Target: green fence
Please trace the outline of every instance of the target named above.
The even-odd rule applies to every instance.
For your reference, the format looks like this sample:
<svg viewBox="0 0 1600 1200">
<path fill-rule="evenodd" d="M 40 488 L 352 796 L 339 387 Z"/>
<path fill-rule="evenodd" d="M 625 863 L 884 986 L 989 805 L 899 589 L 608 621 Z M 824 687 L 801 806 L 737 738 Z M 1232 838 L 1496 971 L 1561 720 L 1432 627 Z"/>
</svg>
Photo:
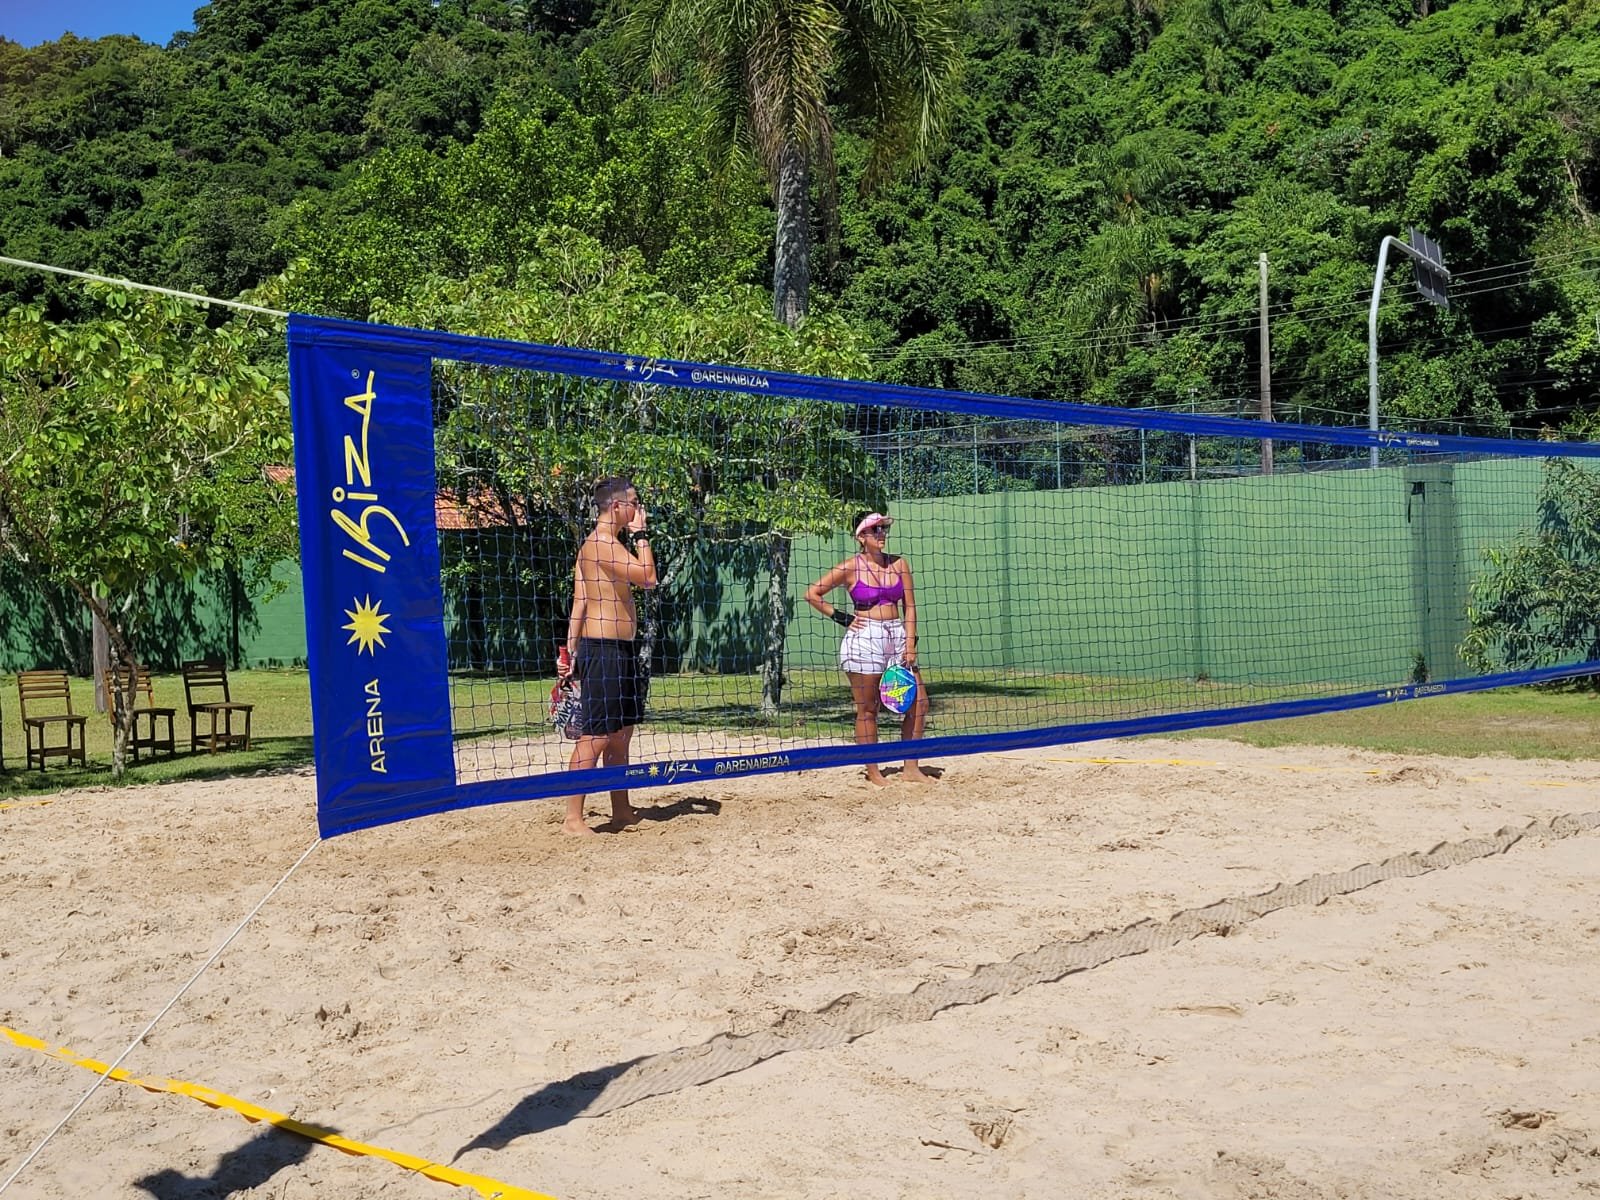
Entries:
<svg viewBox="0 0 1600 1200">
<path fill-rule="evenodd" d="M 1535 524 L 1541 471 L 1537 460 L 1496 460 L 1378 470 L 1344 470 L 908 501 L 896 506 L 891 550 L 908 556 L 917 580 L 920 656 L 931 667 L 1245 682 L 1354 684 L 1409 681 L 1420 666 L 1436 679 L 1469 673 L 1456 652 L 1465 630 L 1467 590 L 1487 545 L 1502 543 Z M 801 599 L 806 585 L 856 550 L 853 538 L 797 541 L 787 590 L 793 613 L 786 646 L 790 668 L 829 667 L 835 662 L 838 628 L 812 614 Z M 704 638 L 734 620 L 742 630 L 759 630 L 765 603 L 766 576 L 747 563 L 743 571 L 720 570 L 716 586 L 724 607 L 720 625 L 697 619 L 682 651 L 686 667 L 729 661 L 727 636 L 702 649 Z M 737 669 L 754 669 L 761 639 L 746 635 Z"/>
<path fill-rule="evenodd" d="M 223 657 L 236 667 L 297 666 L 305 663 L 306 647 L 299 565 L 288 561 L 275 566 L 272 577 L 282 586 L 275 594 L 245 592 L 232 572 L 204 572 L 187 586 L 165 586 L 154 589 L 147 620 L 138 638 L 138 653 L 155 670 L 173 670 L 185 659 Z M 90 627 L 86 608 L 71 595 L 45 592 L 14 564 L 0 561 L 0 674 L 42 666 L 74 668 L 86 661 L 90 645 Z"/>
<path fill-rule="evenodd" d="M 921 658 L 932 667 L 1246 682 L 1354 684 L 1409 680 L 1420 659 L 1437 679 L 1465 672 L 1455 653 L 1465 629 L 1466 595 L 1486 545 L 1504 542 L 1534 525 L 1541 473 L 1539 460 L 1491 460 L 1461 464 L 1304 473 L 955 497 L 899 503 L 891 549 L 908 556 L 916 573 Z M 750 672 L 758 667 L 767 610 L 768 556 L 763 538 L 680 549 L 672 584 L 656 601 L 662 635 L 658 658 L 664 671 Z M 273 597 L 244 595 L 225 572 L 159 592 L 141 651 L 158 670 L 207 653 L 225 655 L 238 667 L 303 664 L 305 640 L 298 567 L 286 562 L 275 574 L 287 586 Z M 547 579 L 529 578 L 525 594 L 470 595 L 447 583 L 447 621 L 453 645 L 486 647 L 481 667 L 513 674 L 544 674 L 565 626 Z M 826 669 L 834 665 L 839 630 L 811 613 L 802 600 L 806 585 L 856 550 L 844 532 L 795 542 L 787 583 L 789 667 Z M 68 663 L 42 594 L 15 567 L 0 563 L 0 671 Z"/>
</svg>

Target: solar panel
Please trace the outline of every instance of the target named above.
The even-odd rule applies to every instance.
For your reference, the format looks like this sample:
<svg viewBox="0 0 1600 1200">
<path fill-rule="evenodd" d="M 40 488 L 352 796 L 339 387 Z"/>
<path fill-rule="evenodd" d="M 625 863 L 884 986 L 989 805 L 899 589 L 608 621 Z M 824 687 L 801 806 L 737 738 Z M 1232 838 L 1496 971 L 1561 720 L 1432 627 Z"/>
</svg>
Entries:
<svg viewBox="0 0 1600 1200">
<path fill-rule="evenodd" d="M 1449 308 L 1448 290 L 1449 273 L 1444 264 L 1441 250 L 1437 243 L 1416 227 L 1410 227 L 1409 242 L 1419 290 L 1425 299 L 1438 306 Z"/>
</svg>

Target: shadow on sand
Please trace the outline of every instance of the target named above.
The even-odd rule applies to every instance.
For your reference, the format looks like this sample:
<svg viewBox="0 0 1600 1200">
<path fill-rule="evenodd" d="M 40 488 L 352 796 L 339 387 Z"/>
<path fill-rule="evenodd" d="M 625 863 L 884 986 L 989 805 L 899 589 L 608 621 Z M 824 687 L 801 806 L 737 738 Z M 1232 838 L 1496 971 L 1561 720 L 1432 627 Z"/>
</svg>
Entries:
<svg viewBox="0 0 1600 1200">
<path fill-rule="evenodd" d="M 168 1168 L 136 1180 L 133 1185 L 157 1200 L 214 1200 L 218 1197 L 250 1192 L 271 1180 L 279 1171 L 304 1161 L 316 1146 L 317 1142 L 267 1125 L 244 1144 L 222 1155 L 215 1170 L 209 1175 L 193 1176 Z"/>
<path fill-rule="evenodd" d="M 564 1080 L 549 1083 L 522 1099 L 494 1124 L 457 1150 L 451 1160 L 452 1165 L 473 1150 L 484 1149 L 498 1151 L 523 1137 L 556 1129 L 583 1115 L 594 1098 L 613 1080 L 644 1059 L 635 1059 L 576 1074 Z"/>
</svg>

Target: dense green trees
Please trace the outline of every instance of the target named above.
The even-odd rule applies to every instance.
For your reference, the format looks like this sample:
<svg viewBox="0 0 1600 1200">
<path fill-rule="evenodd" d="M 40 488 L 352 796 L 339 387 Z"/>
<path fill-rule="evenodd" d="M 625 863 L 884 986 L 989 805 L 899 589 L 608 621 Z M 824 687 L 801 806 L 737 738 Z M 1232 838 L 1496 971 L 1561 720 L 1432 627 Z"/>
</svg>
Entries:
<svg viewBox="0 0 1600 1200">
<path fill-rule="evenodd" d="M 1538 525 L 1509 544 L 1488 549 L 1485 570 L 1473 583 L 1468 612 L 1469 630 L 1462 648 L 1467 660 L 1484 672 L 1524 670 L 1600 659 L 1600 502 L 1600 478 L 1591 467 L 1569 460 L 1549 459 L 1540 492 Z M 1589 687 L 1600 686 L 1600 677 L 1587 677 Z"/>
<path fill-rule="evenodd" d="M 721 145 L 753 152 L 773 190 L 777 212 L 773 272 L 774 314 L 787 325 L 796 325 L 808 312 L 811 269 L 811 193 L 820 186 L 825 195 L 824 219 L 830 218 L 836 177 L 833 105 L 855 119 L 870 148 L 860 182 L 866 187 L 881 181 L 904 160 L 920 163 L 935 146 L 961 66 L 955 8 L 943 0 L 762 0 L 756 4 L 708 0 L 631 0 L 625 36 L 658 85 L 682 76 L 687 91 L 711 109 Z"/>
<path fill-rule="evenodd" d="M 28 51 L 0 40 L 0 244 L 9 256 L 116 274 L 226 298 L 282 270 L 287 257 L 280 243 L 287 209 L 296 199 L 336 189 L 354 175 L 354 165 L 380 146 L 437 143 L 473 133 L 496 93 L 562 79 L 572 70 L 551 39 L 587 18 L 586 5 L 552 6 L 550 10 L 465 0 L 225 0 L 198 9 L 196 29 L 163 50 L 123 36 L 90 42 L 70 37 Z M 0 271 L 0 299 L 47 298 L 58 315 L 77 308 L 77 293 L 35 276 Z"/>
<path fill-rule="evenodd" d="M 844 103 L 857 79 L 847 53 L 812 58 L 825 69 L 773 110 L 808 119 L 814 149 L 830 143 L 838 173 L 836 228 L 822 204 L 810 211 L 814 303 L 865 331 L 880 378 L 1044 396 L 1249 412 L 1255 408 L 1256 256 L 1271 258 L 1275 406 L 1285 418 L 1359 421 L 1365 402 L 1365 307 L 1378 239 L 1415 222 L 1437 236 L 1457 277 L 1448 314 L 1416 304 L 1397 265 L 1380 314 L 1385 417 L 1482 431 L 1581 424 L 1598 404 L 1600 285 L 1600 13 L 1582 0 L 1458 0 L 1445 6 L 1353 0 L 990 0 L 965 12 L 966 84 L 950 106 L 945 140 L 921 175 L 863 192 L 899 139 L 875 140 L 908 92 L 881 93 L 866 113 Z M 661 98 L 642 90 L 609 27 L 585 1 L 219 0 L 199 11 L 197 30 L 160 49 L 125 38 L 0 48 L 0 235 L 5 253 L 227 295 L 261 283 L 299 258 L 311 268 L 288 293 L 359 316 L 418 274 L 521 270 L 549 227 L 570 226 L 615 252 L 633 246 L 658 287 L 687 300 L 736 284 L 773 285 L 773 200 L 756 168 L 724 159 L 717 140 L 751 112 L 733 76 L 684 73 L 685 90 Z M 711 64 L 740 65 L 733 17 L 670 44 Z M 78 303 L 32 276 L 1 271 L 0 299 L 47 297 L 59 314 Z M 634 10 L 664 28 L 705 6 L 658 4 Z M 374 289 L 362 295 L 331 282 L 336 269 Z M 835 195 L 823 171 L 811 199 Z"/>
<path fill-rule="evenodd" d="M 1450 314 L 1416 305 L 1396 268 L 1381 320 L 1384 411 L 1394 421 L 1440 421 L 1482 431 L 1566 421 L 1570 407 L 1595 405 L 1595 210 L 1600 194 L 1595 132 L 1600 103 L 1597 16 L 1590 5 L 1463 0 L 1422 18 L 1414 8 L 1347 5 L 1086 4 L 1005 0 L 983 8 L 970 42 L 969 89 L 951 125 L 950 147 L 924 179 L 858 204 L 845 188 L 845 254 L 830 283 L 847 314 L 866 323 L 887 378 L 1121 403 L 1254 408 L 1256 256 L 1271 259 L 1276 403 L 1282 416 L 1344 423 L 1357 420 L 1365 400 L 1365 311 L 1378 239 L 1417 223 L 1440 239 L 1457 280 Z"/>
<path fill-rule="evenodd" d="M 297 209 L 284 242 L 296 262 L 291 301 L 302 309 L 366 318 L 380 301 L 392 306 L 429 278 L 460 278 L 492 270 L 511 280 L 523 269 L 538 271 L 549 231 L 562 227 L 592 238 L 613 252 L 635 250 L 658 287 L 683 298 L 761 279 L 765 236 L 759 187 L 750 175 L 713 179 L 702 149 L 707 119 L 687 103 L 659 104 L 642 95 L 619 96 L 599 58 L 589 52 L 579 58 L 577 94 L 571 99 L 546 88 L 525 96 L 505 96 L 491 108 L 475 138 L 431 149 L 415 143 L 381 151 L 369 158 L 358 178 L 325 203 L 304 202 Z"/>
<path fill-rule="evenodd" d="M 257 364 L 261 342 L 277 335 L 258 321 L 236 321 L 212 330 L 193 306 L 174 300 L 152 300 L 110 288 L 97 292 L 99 314 L 68 326 L 44 319 L 41 305 L 14 307 L 0 319 L 0 551 L 49 593 L 68 591 L 105 626 L 116 665 L 148 661 L 139 653 L 155 585 L 190 578 L 207 566 L 240 570 L 247 586 L 265 583 L 274 564 L 295 553 L 293 496 L 267 482 L 265 467 L 286 461 L 290 448 L 285 380 Z M 120 776 L 127 744 L 133 696 L 120 707 L 113 767 Z"/>
</svg>

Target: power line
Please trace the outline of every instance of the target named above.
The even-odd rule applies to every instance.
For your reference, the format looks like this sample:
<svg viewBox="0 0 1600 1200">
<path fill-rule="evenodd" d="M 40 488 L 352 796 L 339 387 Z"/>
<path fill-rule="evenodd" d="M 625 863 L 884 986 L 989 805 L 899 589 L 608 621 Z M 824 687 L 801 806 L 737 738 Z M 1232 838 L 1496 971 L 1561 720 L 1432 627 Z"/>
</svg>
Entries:
<svg viewBox="0 0 1600 1200">
<path fill-rule="evenodd" d="M 995 350 L 1023 353 L 1094 348 L 1124 343 L 1141 335 L 1139 331 L 1109 332 L 1087 331 L 1078 333 L 1020 335 L 1004 338 L 967 340 L 924 345 L 914 342 L 868 350 L 869 357 L 879 360 L 962 360 Z M 1457 274 L 1452 280 L 1469 280 L 1486 286 L 1452 289 L 1454 299 L 1462 300 L 1515 288 L 1541 276 L 1550 283 L 1589 275 L 1591 265 L 1600 266 L 1600 250 L 1590 249 L 1522 261 L 1536 265 L 1514 270 L 1510 264 Z M 1156 324 L 1155 330 L 1171 338 L 1192 332 L 1222 336 L 1256 329 L 1259 319 L 1255 311 L 1234 313 L 1190 316 Z M 1351 315 L 1368 307 L 1368 298 L 1354 298 L 1302 307 L 1292 300 L 1268 307 L 1268 318 L 1291 319 L 1314 325 L 1329 323 L 1333 316 Z M 1396 300 L 1413 299 L 1420 294 L 1413 285 L 1394 289 Z M 1565 269 L 1551 275 L 1539 267 L 1565 263 Z"/>
</svg>

